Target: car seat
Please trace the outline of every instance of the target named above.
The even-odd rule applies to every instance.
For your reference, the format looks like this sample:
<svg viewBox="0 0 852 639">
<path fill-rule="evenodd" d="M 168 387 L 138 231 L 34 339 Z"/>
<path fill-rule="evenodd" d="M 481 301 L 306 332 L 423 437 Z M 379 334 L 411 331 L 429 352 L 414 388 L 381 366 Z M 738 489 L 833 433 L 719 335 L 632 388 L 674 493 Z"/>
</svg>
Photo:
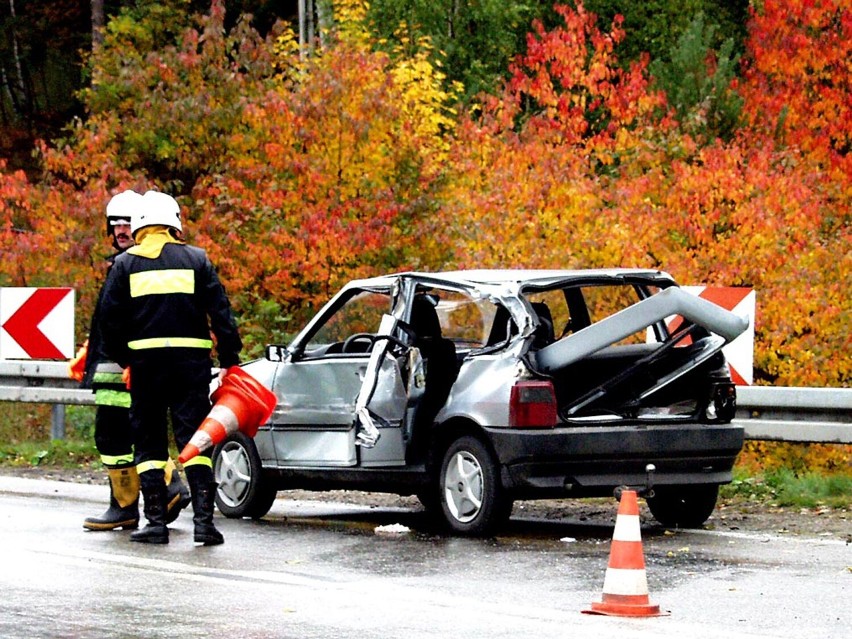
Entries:
<svg viewBox="0 0 852 639">
<path fill-rule="evenodd" d="M 534 302 L 530 305 L 536 313 L 539 319 L 539 326 L 535 329 L 533 342 L 531 347 L 535 349 L 540 349 L 554 342 L 555 337 L 553 321 L 551 311 L 545 302 Z"/>
<path fill-rule="evenodd" d="M 490 333 L 485 345 L 492 346 L 502 343 L 511 335 L 515 335 L 517 330 L 509 312 L 504 306 L 497 305 L 495 314 Z"/>
<path fill-rule="evenodd" d="M 426 369 L 424 394 L 420 402 L 415 420 L 413 437 L 415 441 L 421 438 L 425 433 L 424 429 L 432 424 L 436 415 L 447 400 L 452 386 L 455 382 L 458 375 L 458 364 L 455 346 L 452 341 L 443 337 L 439 319 L 433 301 L 424 295 L 416 295 L 413 302 L 410 325 L 415 337 L 413 345 L 418 348 L 425 362 Z"/>
</svg>

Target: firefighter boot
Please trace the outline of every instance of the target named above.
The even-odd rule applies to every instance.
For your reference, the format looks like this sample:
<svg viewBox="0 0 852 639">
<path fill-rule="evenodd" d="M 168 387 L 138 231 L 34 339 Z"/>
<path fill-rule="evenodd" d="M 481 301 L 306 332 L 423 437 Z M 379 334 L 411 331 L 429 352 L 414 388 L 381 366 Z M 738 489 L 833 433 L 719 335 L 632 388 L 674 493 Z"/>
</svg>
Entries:
<svg viewBox="0 0 852 639">
<path fill-rule="evenodd" d="M 138 500 L 140 484 L 135 466 L 130 465 L 106 467 L 110 485 L 110 500 L 108 509 L 99 517 L 89 517 L 84 520 L 83 527 L 88 530 L 99 531 L 106 530 L 138 528 L 139 518 Z"/>
<path fill-rule="evenodd" d="M 143 474 L 141 489 L 144 500 L 144 513 L 148 523 L 143 529 L 131 533 L 130 540 L 136 542 L 156 544 L 167 544 L 169 540 L 169 533 L 166 523 L 166 488 L 163 477 L 162 471 L 148 471 Z"/>
<path fill-rule="evenodd" d="M 191 501 L 189 490 L 186 485 L 181 479 L 179 472 L 174 462 L 170 458 L 165 468 L 165 479 L 167 490 L 167 504 L 166 525 L 174 522 L 178 517 L 181 511 L 189 505 Z"/>
<path fill-rule="evenodd" d="M 197 483 L 192 486 L 192 501 L 194 513 L 193 517 L 194 527 L 194 543 L 206 546 L 219 545 L 224 543 L 224 537 L 214 526 L 213 521 L 214 503 L 217 485 L 213 480 L 205 483 Z"/>
</svg>

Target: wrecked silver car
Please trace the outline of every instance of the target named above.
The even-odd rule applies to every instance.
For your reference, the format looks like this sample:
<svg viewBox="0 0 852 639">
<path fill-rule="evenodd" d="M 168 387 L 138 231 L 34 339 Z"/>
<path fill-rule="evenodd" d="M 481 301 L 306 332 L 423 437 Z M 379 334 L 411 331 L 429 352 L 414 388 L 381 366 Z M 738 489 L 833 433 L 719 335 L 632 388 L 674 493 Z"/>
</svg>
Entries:
<svg viewBox="0 0 852 639">
<path fill-rule="evenodd" d="M 351 282 L 335 295 L 289 345 L 269 345 L 264 358 L 244 365 L 251 374 L 274 391 L 279 404 L 253 440 L 239 433 L 217 446 L 214 456 L 218 507 L 225 516 L 260 518 L 268 512 L 278 490 L 293 488 L 316 490 L 349 489 L 414 495 L 455 534 L 487 535 L 510 516 L 514 499 L 604 497 L 625 486 L 642 490 L 654 518 L 666 526 L 700 527 L 715 507 L 719 485 L 732 481 L 732 465 L 743 444 L 743 428 L 731 424 L 737 395 L 720 348 L 746 330 L 749 321 L 681 290 L 668 274 L 655 270 L 613 269 L 569 271 L 495 270 L 396 274 Z"/>
</svg>

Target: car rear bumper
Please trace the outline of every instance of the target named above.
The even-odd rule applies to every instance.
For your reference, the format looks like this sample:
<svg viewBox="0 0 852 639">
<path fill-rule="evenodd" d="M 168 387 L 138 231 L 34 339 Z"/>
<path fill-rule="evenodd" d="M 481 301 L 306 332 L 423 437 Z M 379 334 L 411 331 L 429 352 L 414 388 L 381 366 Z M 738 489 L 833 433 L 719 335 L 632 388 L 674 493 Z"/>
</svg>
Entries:
<svg viewBox="0 0 852 639">
<path fill-rule="evenodd" d="M 602 496 L 611 494 L 616 487 L 623 486 L 642 488 L 655 485 L 720 484 L 731 482 L 733 464 L 743 445 L 744 428 L 731 424 L 664 424 L 627 426 L 565 427 L 549 430 L 518 430 L 502 428 L 487 429 L 502 468 L 502 484 L 517 498 Z M 648 473 L 648 464 L 653 464 L 654 472 Z"/>
</svg>

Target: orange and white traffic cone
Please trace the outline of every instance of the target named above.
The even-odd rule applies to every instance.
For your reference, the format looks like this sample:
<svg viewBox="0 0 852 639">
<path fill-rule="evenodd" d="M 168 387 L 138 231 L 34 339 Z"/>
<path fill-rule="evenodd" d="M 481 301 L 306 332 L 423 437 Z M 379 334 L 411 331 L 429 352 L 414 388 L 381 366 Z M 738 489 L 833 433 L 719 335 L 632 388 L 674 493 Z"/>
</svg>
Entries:
<svg viewBox="0 0 852 639">
<path fill-rule="evenodd" d="M 185 463 L 207 449 L 219 443 L 237 431 L 241 431 L 250 437 L 254 437 L 260 425 L 267 422 L 277 402 L 276 396 L 242 368 L 234 366 L 229 368 L 220 385 L 210 396 L 214 404 L 210 412 L 194 435 L 182 450 L 178 458 L 181 463 Z"/>
<path fill-rule="evenodd" d="M 660 607 L 649 602 L 647 580 L 641 538 L 637 493 L 633 490 L 623 490 L 619 504 L 608 565 L 606 571 L 601 602 L 592 602 L 591 609 L 581 611 L 587 614 L 634 617 L 647 617 L 667 615 L 667 612 L 661 612 Z"/>
</svg>

